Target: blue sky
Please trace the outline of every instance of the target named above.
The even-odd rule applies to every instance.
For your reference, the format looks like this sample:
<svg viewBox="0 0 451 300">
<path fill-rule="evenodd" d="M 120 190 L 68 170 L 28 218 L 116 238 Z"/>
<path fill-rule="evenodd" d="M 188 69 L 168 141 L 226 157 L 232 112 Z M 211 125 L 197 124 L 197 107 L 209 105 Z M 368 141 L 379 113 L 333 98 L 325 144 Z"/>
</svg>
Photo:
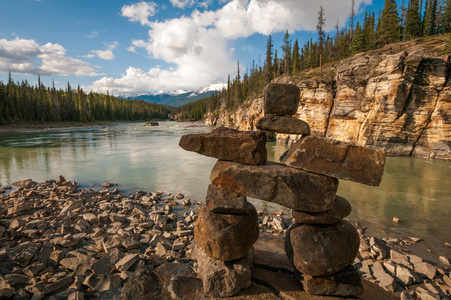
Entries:
<svg viewBox="0 0 451 300">
<path fill-rule="evenodd" d="M 289 30 L 293 42 L 297 38 L 301 45 L 309 38 L 317 39 L 316 29 L 317 17 L 320 4 L 325 9 L 326 27 L 333 36 L 334 27 L 338 20 L 340 27 L 349 26 L 349 16 L 351 8 L 351 0 L 177 0 L 151 1 L 85 0 L 3 0 L 0 9 L 0 81 L 6 82 L 10 70 L 16 82 L 26 78 L 31 84 L 36 84 L 38 73 L 45 85 L 50 86 L 54 80 L 56 87 L 64 87 L 69 81 L 72 86 L 81 85 L 84 90 L 114 94 L 181 89 L 192 89 L 226 81 L 228 74 L 235 75 L 239 60 L 242 73 L 254 62 L 264 61 L 266 43 L 268 34 L 272 34 L 275 46 L 279 53 L 285 31 Z M 383 0 L 355 0 L 357 20 L 362 20 L 365 10 L 377 12 L 383 7 Z"/>
</svg>

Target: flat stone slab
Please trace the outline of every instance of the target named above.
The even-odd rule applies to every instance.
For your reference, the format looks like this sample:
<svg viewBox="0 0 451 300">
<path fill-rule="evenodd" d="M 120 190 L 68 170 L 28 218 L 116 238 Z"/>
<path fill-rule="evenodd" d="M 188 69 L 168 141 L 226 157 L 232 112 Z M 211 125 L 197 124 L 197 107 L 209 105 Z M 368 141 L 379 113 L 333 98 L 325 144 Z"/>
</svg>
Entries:
<svg viewBox="0 0 451 300">
<path fill-rule="evenodd" d="M 267 160 L 267 155 L 266 144 L 267 138 L 265 133 L 260 131 L 240 131 L 224 127 L 220 127 L 207 134 L 189 134 L 181 137 L 179 144 L 184 150 L 196 152 L 203 155 L 223 160 L 240 162 L 247 164 L 265 164 Z"/>
<path fill-rule="evenodd" d="M 265 165 L 247 165 L 234 162 L 218 161 L 212 170 L 210 178 L 211 183 L 228 190 L 236 192 L 240 194 L 259 199 L 277 203 L 281 205 L 292 209 L 313 212 L 325 211 L 332 208 L 338 186 L 338 181 L 336 178 L 315 174 L 292 168 L 277 163 L 269 162 Z"/>
<path fill-rule="evenodd" d="M 310 129 L 309 125 L 305 122 L 301 120 L 294 117 L 288 116 L 281 116 L 269 115 L 261 118 L 257 121 L 256 126 L 258 130 L 268 131 L 287 134 L 301 134 L 305 136 L 310 135 Z"/>
<path fill-rule="evenodd" d="M 294 85 L 288 84 L 277 84 L 271 83 L 266 86 L 264 90 L 264 107 L 265 115 L 269 114 L 280 115 L 292 115 L 296 114 L 300 99 L 300 88 Z"/>
<path fill-rule="evenodd" d="M 342 142 L 329 140 L 312 136 L 308 136 L 301 139 L 290 147 L 287 153 L 282 159 L 282 163 L 292 167 L 345 180 L 357 182 L 372 186 L 376 186 L 380 184 L 382 178 L 386 156 L 385 152 L 357 146 L 349 145 Z"/>
<path fill-rule="evenodd" d="M 351 212 L 352 208 L 350 204 L 346 199 L 342 197 L 337 195 L 334 202 L 333 206 L 330 210 L 322 212 L 312 213 L 314 212 L 293 211 L 293 216 L 297 223 L 310 224 L 334 224 L 348 216 Z"/>
<path fill-rule="evenodd" d="M 247 205 L 247 201 L 246 196 L 244 196 L 232 191 L 225 190 L 215 185 L 210 184 L 208 188 L 206 199 L 206 204 L 209 210 L 216 213 L 231 214 L 249 214 L 249 206 Z"/>
</svg>

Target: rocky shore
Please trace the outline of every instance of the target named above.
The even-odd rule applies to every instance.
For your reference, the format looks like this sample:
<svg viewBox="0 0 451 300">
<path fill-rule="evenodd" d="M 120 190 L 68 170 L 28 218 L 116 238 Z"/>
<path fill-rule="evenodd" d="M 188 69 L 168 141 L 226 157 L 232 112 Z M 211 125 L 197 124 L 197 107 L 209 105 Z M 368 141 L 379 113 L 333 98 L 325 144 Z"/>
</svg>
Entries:
<svg viewBox="0 0 451 300">
<path fill-rule="evenodd" d="M 56 180 L 44 180 L 40 183 L 29 180 L 15 182 L 9 187 L 0 187 L 0 299 L 207 299 L 202 290 L 202 280 L 197 276 L 198 264 L 190 257 L 196 244 L 194 238 L 194 222 L 197 218 L 200 203 L 187 199 L 181 194 L 173 195 L 162 192 L 139 192 L 126 196 L 111 184 L 105 184 L 102 191 L 80 189 L 76 182 L 70 182 L 61 176 Z M 429 249 L 424 240 L 411 237 L 379 236 L 370 228 L 356 224 L 360 237 L 359 254 L 353 264 L 363 277 L 364 293 L 358 299 L 450 299 L 451 289 L 449 251 L 425 250 L 424 257 L 417 249 Z M 279 213 L 263 214 L 258 211 L 260 236 L 254 247 L 251 286 L 230 299 L 336 299 L 332 297 L 307 295 L 302 289 L 300 274 L 295 274 L 283 250 L 283 236 L 294 221 L 293 217 Z M 173 207 L 186 206 L 179 214 L 173 213 Z"/>
<path fill-rule="evenodd" d="M 0 134 L 7 133 L 30 132 L 49 132 L 61 130 L 87 129 L 91 128 L 108 127 L 117 126 L 115 125 L 133 123 L 129 121 L 128 122 L 116 121 L 97 121 L 92 123 L 72 122 L 42 123 L 30 123 L 18 124 L 4 125 L 0 125 Z"/>
</svg>

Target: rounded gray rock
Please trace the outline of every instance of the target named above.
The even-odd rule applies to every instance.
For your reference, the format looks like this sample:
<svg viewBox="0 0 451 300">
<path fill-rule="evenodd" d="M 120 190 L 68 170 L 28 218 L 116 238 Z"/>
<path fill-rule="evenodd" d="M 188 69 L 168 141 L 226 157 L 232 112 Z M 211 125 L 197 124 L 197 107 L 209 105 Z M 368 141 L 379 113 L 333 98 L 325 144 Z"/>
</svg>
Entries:
<svg viewBox="0 0 451 300">
<path fill-rule="evenodd" d="M 311 225 L 295 223 L 288 231 L 285 240 L 285 251 L 290 261 L 298 271 L 308 275 L 317 276 L 328 276 L 338 272 L 353 262 L 358 252 L 359 246 L 359 237 L 355 228 L 347 221 L 342 220 L 332 225 Z"/>
<path fill-rule="evenodd" d="M 311 224 L 333 224 L 338 222 L 348 216 L 351 212 L 352 208 L 350 204 L 346 199 L 342 197 L 337 195 L 334 202 L 333 207 L 329 210 L 322 212 L 317 212 L 293 211 L 293 215 L 296 223 Z"/>
</svg>

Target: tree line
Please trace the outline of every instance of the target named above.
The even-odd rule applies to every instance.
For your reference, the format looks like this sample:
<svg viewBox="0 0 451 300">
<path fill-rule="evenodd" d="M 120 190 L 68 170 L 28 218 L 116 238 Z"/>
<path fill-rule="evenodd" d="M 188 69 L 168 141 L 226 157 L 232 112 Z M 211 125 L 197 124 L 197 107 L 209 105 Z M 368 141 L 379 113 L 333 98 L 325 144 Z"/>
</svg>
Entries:
<svg viewBox="0 0 451 300">
<path fill-rule="evenodd" d="M 68 82 L 66 90 L 46 87 L 42 84 L 39 77 L 37 86 L 32 86 L 25 79 L 21 82 L 14 82 L 10 74 L 6 84 L 0 81 L 0 125 L 28 122 L 83 122 L 106 121 L 133 121 L 155 119 L 166 119 L 172 108 L 163 105 L 147 102 L 140 100 L 127 100 L 112 96 L 108 94 L 89 93 L 85 93 L 82 88 L 73 89 Z"/>
<path fill-rule="evenodd" d="M 409 0 L 406 6 L 404 0 L 399 8 L 395 0 L 385 0 L 384 7 L 378 14 L 366 12 L 362 23 L 356 22 L 354 26 L 355 12 L 354 0 L 350 0 L 352 5 L 349 17 L 350 27 L 339 30 L 338 19 L 335 28 L 335 36 L 326 35 L 324 29 L 325 19 L 325 11 L 321 5 L 318 13 L 317 40 L 310 39 L 303 45 L 299 45 L 297 38 L 293 44 L 288 31 L 285 32 L 281 49 L 275 49 L 271 35 L 268 36 L 264 63 L 256 65 L 254 60 L 241 79 L 239 64 L 235 78 L 228 77 L 227 87 L 207 99 L 203 99 L 189 104 L 178 109 L 179 113 L 198 120 L 202 119 L 206 112 L 218 110 L 221 103 L 225 103 L 226 110 L 232 111 L 245 103 L 247 99 L 253 99 L 260 94 L 265 86 L 277 77 L 297 74 L 319 67 L 321 72 L 324 64 L 339 60 L 361 52 L 380 48 L 388 44 L 401 41 L 406 41 L 422 37 L 447 34 L 451 36 L 451 0 Z M 193 113 L 195 107 L 196 113 Z"/>
</svg>

